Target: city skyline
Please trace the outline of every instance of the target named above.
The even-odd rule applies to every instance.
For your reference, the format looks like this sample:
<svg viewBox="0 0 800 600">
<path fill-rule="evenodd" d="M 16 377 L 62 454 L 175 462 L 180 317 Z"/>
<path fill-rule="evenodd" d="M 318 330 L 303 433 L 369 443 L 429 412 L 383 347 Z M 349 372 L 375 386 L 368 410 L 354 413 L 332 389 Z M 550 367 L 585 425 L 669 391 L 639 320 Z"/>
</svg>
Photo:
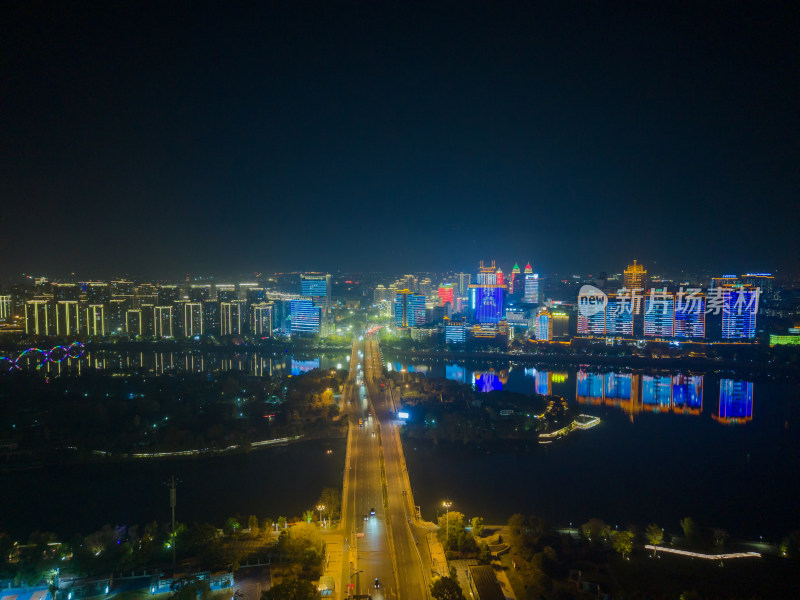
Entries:
<svg viewBox="0 0 800 600">
<path fill-rule="evenodd" d="M 630 6 L 624 11 L 581 5 L 367 6 L 342 2 L 311 8 L 293 3 L 185 10 L 177 6 L 54 6 L 45 12 L 26 5 L 3 6 L 4 133 L 0 147 L 4 216 L 0 225 L 0 277 L 44 268 L 61 275 L 83 268 L 167 277 L 225 271 L 235 262 L 243 270 L 410 270 L 422 263 L 437 271 L 453 263 L 460 271 L 489 255 L 508 265 L 535 257 L 537 272 L 601 272 L 634 256 L 652 269 L 797 272 L 800 237 L 793 213 L 800 197 L 793 22 L 791 3 Z"/>
</svg>

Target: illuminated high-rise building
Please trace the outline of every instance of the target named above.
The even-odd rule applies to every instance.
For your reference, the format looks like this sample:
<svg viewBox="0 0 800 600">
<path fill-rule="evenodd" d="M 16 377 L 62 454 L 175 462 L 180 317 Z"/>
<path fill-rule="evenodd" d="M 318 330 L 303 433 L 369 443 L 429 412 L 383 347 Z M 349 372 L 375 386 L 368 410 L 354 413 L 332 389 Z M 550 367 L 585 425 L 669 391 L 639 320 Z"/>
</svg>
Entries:
<svg viewBox="0 0 800 600">
<path fill-rule="evenodd" d="M 109 334 L 119 334 L 123 332 L 125 327 L 125 315 L 127 310 L 132 304 L 132 297 L 126 297 L 122 296 L 112 297 L 107 306 L 107 327 Z"/>
<path fill-rule="evenodd" d="M 80 308 L 78 300 L 61 300 L 55 303 L 56 319 L 56 335 L 63 336 L 70 336 L 79 335 L 81 328 Z"/>
<path fill-rule="evenodd" d="M 605 309 L 605 334 L 609 336 L 633 337 L 633 313 L 630 303 L 624 301 L 616 295 L 608 294 L 607 303 Z"/>
<path fill-rule="evenodd" d="M 623 287 L 627 290 L 630 295 L 633 291 L 633 311 L 635 315 L 641 315 L 641 298 L 646 288 L 646 282 L 647 270 L 635 260 L 625 269 L 623 275 Z"/>
<path fill-rule="evenodd" d="M 26 301 L 25 306 L 25 333 L 31 335 L 50 335 L 51 329 L 50 317 L 51 319 L 49 301 L 35 299 Z"/>
<path fill-rule="evenodd" d="M 433 289 L 433 285 L 431 279 L 427 277 L 423 277 L 420 281 L 418 285 L 418 292 L 428 297 L 432 296 Z"/>
<path fill-rule="evenodd" d="M 689 296 L 679 294 L 675 303 L 674 326 L 674 337 L 686 339 L 701 339 L 705 337 L 705 325 L 706 295 L 697 293 Z"/>
<path fill-rule="evenodd" d="M 528 263 L 525 268 L 524 273 L 524 279 L 523 302 L 533 304 L 539 303 L 539 275 L 533 272 L 531 265 Z"/>
<path fill-rule="evenodd" d="M 452 309 L 454 305 L 455 301 L 455 292 L 453 284 L 447 284 L 439 286 L 438 291 L 439 302 L 442 307 L 449 303 Z"/>
<path fill-rule="evenodd" d="M 134 288 L 134 308 L 141 308 L 146 305 L 156 305 L 158 301 L 158 289 L 153 285 L 149 283 L 145 283 L 139 285 Z"/>
<path fill-rule="evenodd" d="M 264 338 L 271 337 L 273 328 L 273 314 L 274 304 L 263 302 L 251 306 L 251 334 L 255 337 Z"/>
<path fill-rule="evenodd" d="M 104 336 L 108 334 L 108 325 L 106 316 L 105 305 L 101 304 L 89 304 L 86 308 L 84 322 L 87 336 Z"/>
<path fill-rule="evenodd" d="M 0 295 L 0 322 L 5 322 L 9 321 L 13 317 L 12 300 L 11 295 Z"/>
<path fill-rule="evenodd" d="M 129 309 L 126 313 L 126 331 L 129 336 L 141 336 L 144 334 L 142 314 L 142 309 Z"/>
<path fill-rule="evenodd" d="M 458 295 L 463 298 L 467 297 L 470 284 L 471 284 L 471 273 L 458 273 Z"/>
<path fill-rule="evenodd" d="M 710 289 L 713 289 L 736 284 L 739 283 L 737 275 L 733 274 L 726 274 L 721 276 L 711 277 L 710 285 Z"/>
<path fill-rule="evenodd" d="M 552 315 L 549 309 L 545 308 L 538 311 L 536 318 L 536 326 L 535 331 L 537 340 L 544 341 L 551 341 L 553 338 L 553 320 Z"/>
<path fill-rule="evenodd" d="M 579 312 L 578 315 L 577 331 L 579 335 L 590 335 L 594 336 L 599 335 L 605 335 L 605 312 L 601 310 L 593 315 L 587 316 Z"/>
<path fill-rule="evenodd" d="M 651 290 L 651 293 L 645 296 L 644 327 L 644 335 L 647 337 L 674 337 L 675 298 L 674 294 L 669 293 L 664 290 Z"/>
<path fill-rule="evenodd" d="M 568 311 L 562 308 L 552 308 L 551 311 L 553 326 L 553 339 L 561 339 L 569 337 L 570 333 L 569 323 L 570 325 L 570 315 Z"/>
<path fill-rule="evenodd" d="M 717 421 L 727 424 L 740 424 L 753 420 L 753 383 L 749 381 L 728 379 L 720 379 L 719 405 L 718 414 L 711 416 Z"/>
<path fill-rule="evenodd" d="M 99 305 L 109 303 L 111 296 L 111 290 L 109 284 L 106 282 L 86 282 L 86 298 L 89 304 Z"/>
<path fill-rule="evenodd" d="M 464 319 L 455 321 L 445 320 L 445 344 L 462 344 L 466 343 L 468 327 Z"/>
<path fill-rule="evenodd" d="M 158 299 L 158 304 L 164 306 L 170 305 L 179 299 L 179 291 L 176 285 L 167 284 L 163 284 L 158 287 L 158 291 L 157 295 Z"/>
<path fill-rule="evenodd" d="M 756 319 L 758 308 L 759 291 L 751 286 L 743 285 L 727 286 L 722 289 L 722 339 L 754 339 L 756 332 Z"/>
<path fill-rule="evenodd" d="M 135 284 L 131 281 L 122 279 L 124 280 L 112 280 L 110 283 L 111 298 L 118 297 L 133 298 L 135 291 Z"/>
<path fill-rule="evenodd" d="M 494 260 L 488 265 L 481 261 L 475 284 L 469 284 L 470 300 L 470 307 L 474 316 L 474 322 L 478 324 L 496 324 L 503 320 L 504 314 L 504 286 L 497 284 L 497 272 Z"/>
<path fill-rule="evenodd" d="M 419 327 L 426 323 L 425 295 L 421 294 L 413 293 L 408 289 L 398 290 L 395 298 L 394 313 L 394 323 L 396 327 Z"/>
<path fill-rule="evenodd" d="M 231 302 L 235 302 L 239 300 L 238 292 L 235 285 L 229 284 L 218 284 L 216 287 L 217 301 L 230 303 Z"/>
<path fill-rule="evenodd" d="M 181 311 L 181 319 L 183 334 L 186 337 L 202 336 L 204 332 L 203 306 L 201 302 L 183 302 L 180 307 Z"/>
<path fill-rule="evenodd" d="M 297 298 L 290 300 L 291 330 L 291 335 L 315 335 L 320 333 L 322 314 L 322 308 L 314 305 L 312 298 Z"/>
<path fill-rule="evenodd" d="M 741 275 L 740 279 L 743 284 L 760 290 L 759 295 L 761 299 L 772 299 L 774 292 L 774 276 L 769 273 L 749 273 Z"/>
<path fill-rule="evenodd" d="M 220 332 L 222 336 L 231 335 L 242 335 L 243 313 L 243 302 L 238 300 L 234 301 L 224 301 L 220 302 Z"/>
<path fill-rule="evenodd" d="M 499 285 L 504 286 L 505 284 L 504 278 L 504 274 L 501 268 L 498 268 L 496 272 L 496 284 Z"/>
<path fill-rule="evenodd" d="M 188 292 L 189 300 L 192 302 L 203 302 L 211 300 L 211 286 L 207 284 L 205 285 L 191 285 Z"/>
<path fill-rule="evenodd" d="M 173 322 L 173 306 L 155 306 L 153 309 L 153 336 L 157 338 L 170 338 L 174 337 Z"/>
<path fill-rule="evenodd" d="M 301 296 L 313 299 L 314 305 L 320 307 L 323 316 L 329 312 L 331 307 L 331 278 L 330 274 L 324 273 L 305 273 L 300 276 L 301 286 Z"/>
<path fill-rule="evenodd" d="M 513 295 L 517 294 L 519 286 L 521 279 L 521 271 L 518 263 L 515 263 L 512 269 L 510 282 L 509 283 L 509 294 Z"/>
<path fill-rule="evenodd" d="M 80 300 L 81 290 L 75 283 L 52 283 L 51 286 L 54 300 L 58 301 L 65 300 L 70 300 L 75 301 Z"/>
</svg>

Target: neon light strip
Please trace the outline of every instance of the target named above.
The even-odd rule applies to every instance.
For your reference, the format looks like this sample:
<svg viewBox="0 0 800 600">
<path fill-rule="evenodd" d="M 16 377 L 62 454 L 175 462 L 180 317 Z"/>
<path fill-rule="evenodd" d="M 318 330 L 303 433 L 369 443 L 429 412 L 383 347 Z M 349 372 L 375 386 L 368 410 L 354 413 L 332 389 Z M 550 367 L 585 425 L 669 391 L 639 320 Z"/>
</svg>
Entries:
<svg viewBox="0 0 800 600">
<path fill-rule="evenodd" d="M 700 558 L 710 560 L 720 560 L 738 558 L 761 558 L 761 553 L 751 552 L 724 554 L 719 554 L 715 555 L 699 553 L 652 545 L 647 545 L 645 545 L 645 549 L 680 555 L 695 558 Z"/>
</svg>

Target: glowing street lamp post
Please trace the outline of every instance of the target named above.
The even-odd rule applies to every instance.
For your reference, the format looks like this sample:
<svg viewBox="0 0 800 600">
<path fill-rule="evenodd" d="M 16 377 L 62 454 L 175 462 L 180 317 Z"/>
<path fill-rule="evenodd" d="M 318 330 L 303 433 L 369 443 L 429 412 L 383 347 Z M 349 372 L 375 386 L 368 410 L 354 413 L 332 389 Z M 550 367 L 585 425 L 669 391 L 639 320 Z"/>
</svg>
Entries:
<svg viewBox="0 0 800 600">
<path fill-rule="evenodd" d="M 325 506 L 321 504 L 319 505 L 316 506 L 316 507 L 319 512 L 320 516 L 320 523 L 322 523 L 322 512 L 325 508 Z"/>
<path fill-rule="evenodd" d="M 452 505 L 452 501 L 446 500 L 442 504 L 445 509 L 446 513 L 446 542 L 445 547 L 449 546 L 449 509 Z"/>
</svg>

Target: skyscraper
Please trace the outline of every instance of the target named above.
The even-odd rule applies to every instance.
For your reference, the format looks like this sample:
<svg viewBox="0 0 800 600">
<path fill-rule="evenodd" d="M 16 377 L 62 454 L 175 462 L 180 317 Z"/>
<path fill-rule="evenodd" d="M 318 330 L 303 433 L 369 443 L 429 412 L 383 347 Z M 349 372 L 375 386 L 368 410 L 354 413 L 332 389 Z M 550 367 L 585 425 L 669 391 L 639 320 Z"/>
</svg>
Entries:
<svg viewBox="0 0 800 600">
<path fill-rule="evenodd" d="M 698 293 L 687 296 L 679 294 L 676 299 L 674 321 L 674 337 L 679 338 L 694 338 L 701 339 L 705 337 L 705 324 L 706 296 Z"/>
<path fill-rule="evenodd" d="M 50 335 L 50 316 L 49 301 L 35 299 L 26 301 L 25 306 L 25 333 L 31 335 Z"/>
<path fill-rule="evenodd" d="M 755 288 L 745 285 L 734 286 L 727 286 L 722 289 L 722 339 L 754 339 L 756 331 L 756 321 L 759 291 Z"/>
<path fill-rule="evenodd" d="M 542 341 L 549 341 L 553 339 L 553 320 L 549 309 L 545 308 L 539 311 L 536 316 L 536 339 Z"/>
<path fill-rule="evenodd" d="M 647 272 L 645 268 L 634 259 L 633 264 L 629 265 L 624 271 L 623 276 L 623 287 L 629 292 L 637 292 L 634 294 L 633 311 L 635 315 L 641 314 L 641 300 L 640 296 L 643 294 L 646 287 L 646 278 Z"/>
<path fill-rule="evenodd" d="M 426 323 L 425 296 L 421 294 L 412 293 L 409 289 L 398 290 L 395 298 L 394 313 L 394 323 L 396 327 L 418 327 Z"/>
<path fill-rule="evenodd" d="M 11 319 L 13 315 L 12 308 L 12 300 L 10 295 L 0 295 L 0 322 L 5 322 Z"/>
<path fill-rule="evenodd" d="M 320 333 L 321 319 L 321 307 L 315 305 L 311 298 L 290 299 L 291 331 L 291 335 L 315 335 Z"/>
<path fill-rule="evenodd" d="M 504 286 L 497 283 L 497 273 L 494 260 L 488 266 L 481 260 L 475 284 L 469 284 L 470 298 L 470 307 L 474 315 L 474 321 L 479 324 L 498 324 L 504 317 Z"/>
<path fill-rule="evenodd" d="M 56 314 L 56 334 L 60 336 L 68 336 L 80 334 L 80 309 L 78 301 L 74 300 L 62 300 L 57 302 L 55 306 Z"/>
<path fill-rule="evenodd" d="M 664 290 L 657 290 L 653 289 L 645 298 L 644 333 L 645 337 L 674 337 L 675 298 L 673 294 L 669 293 Z"/>
<path fill-rule="evenodd" d="M 172 306 L 155 306 L 153 309 L 153 336 L 159 338 L 170 338 L 174 337 L 173 324 L 173 317 Z"/>
<path fill-rule="evenodd" d="M 221 335 L 240 335 L 244 332 L 242 331 L 243 311 L 243 302 L 238 300 L 228 302 L 220 302 L 220 313 Z"/>
<path fill-rule="evenodd" d="M 301 288 L 300 292 L 301 296 L 307 297 L 313 299 L 315 305 L 321 308 L 322 315 L 326 315 L 330 311 L 331 305 L 331 278 L 330 274 L 316 273 L 306 273 L 301 275 Z"/>
<path fill-rule="evenodd" d="M 519 285 L 521 278 L 521 271 L 518 263 L 515 263 L 512 269 L 511 278 L 509 284 L 509 294 L 514 295 L 519 291 Z"/>
<path fill-rule="evenodd" d="M 471 283 L 471 273 L 458 273 L 458 295 L 463 298 L 467 297 L 469 287 Z"/>
<path fill-rule="evenodd" d="M 633 337 L 633 314 L 630 304 L 625 302 L 617 296 L 609 294 L 605 310 L 605 334 L 609 336 Z"/>
<path fill-rule="evenodd" d="M 126 331 L 129 336 L 143 336 L 143 330 L 142 309 L 129 309 L 126 313 Z"/>
<path fill-rule="evenodd" d="M 535 304 L 539 302 L 539 275 L 533 272 L 530 263 L 528 263 L 524 271 L 524 283 L 523 302 L 528 303 Z"/>
<path fill-rule="evenodd" d="M 273 311 L 274 305 L 271 303 L 264 302 L 255 304 L 251 308 L 252 317 L 251 330 L 251 334 L 255 337 L 271 337 L 273 326 Z"/>
<path fill-rule="evenodd" d="M 102 304 L 89 304 L 85 310 L 85 318 L 84 320 L 87 336 L 104 336 L 108 333 L 106 316 L 105 311 L 105 306 Z"/>
<path fill-rule="evenodd" d="M 181 302 L 182 316 L 182 326 L 184 337 L 191 337 L 203 335 L 204 330 L 203 325 L 203 306 L 201 302 Z"/>
<path fill-rule="evenodd" d="M 452 309 L 454 302 L 455 295 L 454 290 L 453 284 L 442 284 L 438 289 L 438 294 L 440 305 L 444 306 L 449 303 Z"/>
</svg>

